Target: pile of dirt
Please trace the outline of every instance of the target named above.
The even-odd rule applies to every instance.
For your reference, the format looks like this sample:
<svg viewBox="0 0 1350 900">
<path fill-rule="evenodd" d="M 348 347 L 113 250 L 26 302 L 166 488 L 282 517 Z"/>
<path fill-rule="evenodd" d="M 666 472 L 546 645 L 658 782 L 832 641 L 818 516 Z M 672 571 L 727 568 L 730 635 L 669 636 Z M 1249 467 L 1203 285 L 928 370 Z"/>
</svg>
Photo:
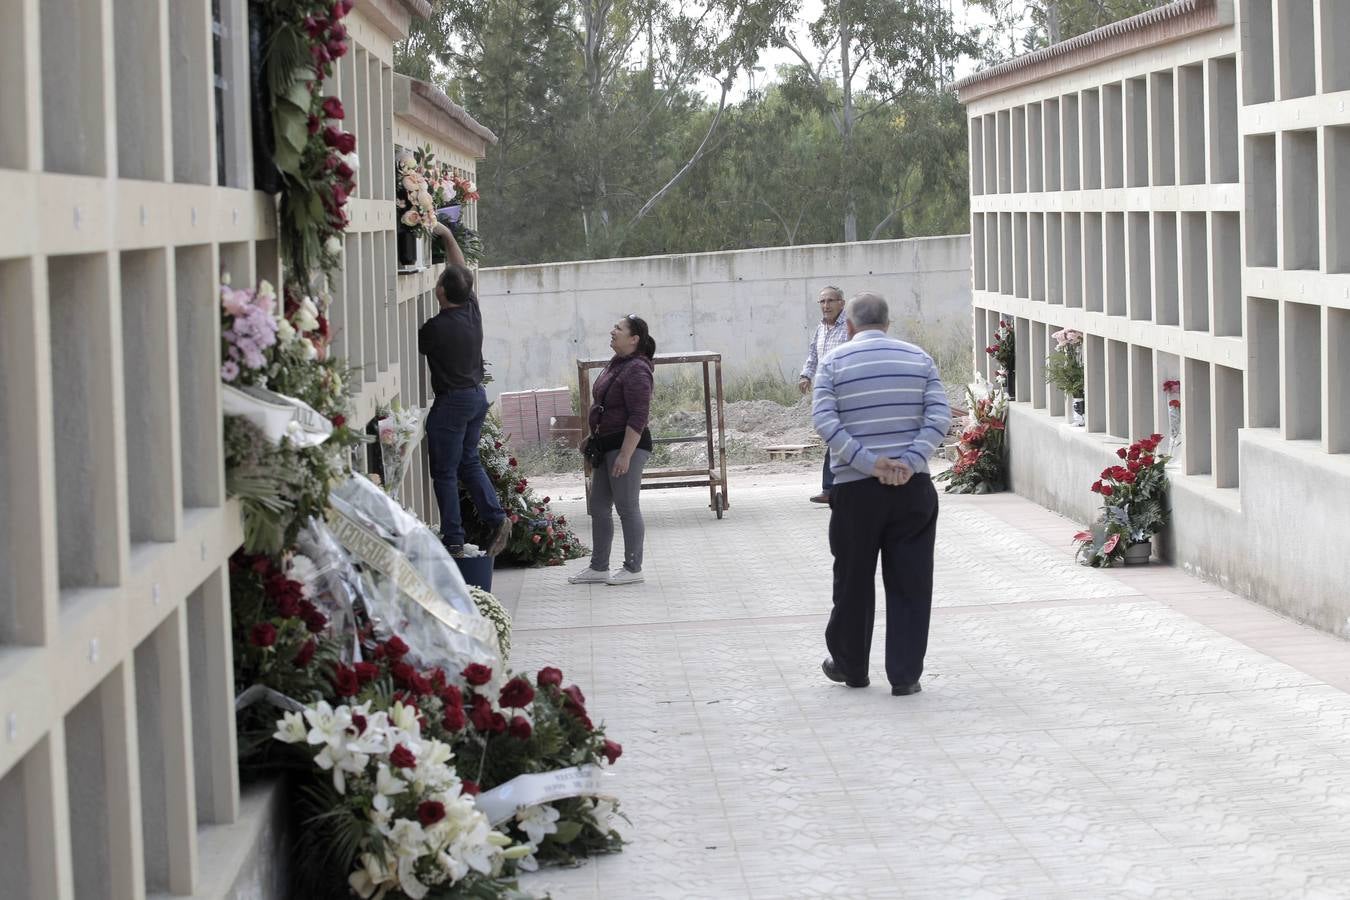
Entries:
<svg viewBox="0 0 1350 900">
<path fill-rule="evenodd" d="M 770 400 L 752 400 L 731 402 L 724 405 L 725 435 L 729 461 L 740 463 L 764 461 L 768 458 L 766 447 L 783 444 L 799 444 L 818 447 L 820 442 L 810 424 L 810 398 L 803 397 L 796 405 L 786 406 Z M 705 432 L 705 417 L 702 411 L 680 410 L 651 423 L 653 435 L 659 437 L 701 435 Z M 706 462 L 706 445 L 699 443 L 668 445 L 669 465 L 693 468 Z M 819 459 L 819 450 L 808 452 L 810 459 Z"/>
</svg>

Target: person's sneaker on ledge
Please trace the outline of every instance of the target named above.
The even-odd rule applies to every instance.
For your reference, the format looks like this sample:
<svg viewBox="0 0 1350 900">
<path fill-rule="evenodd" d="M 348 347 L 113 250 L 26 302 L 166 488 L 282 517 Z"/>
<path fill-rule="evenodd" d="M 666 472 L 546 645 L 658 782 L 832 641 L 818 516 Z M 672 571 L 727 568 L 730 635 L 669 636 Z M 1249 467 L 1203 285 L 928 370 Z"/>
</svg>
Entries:
<svg viewBox="0 0 1350 900">
<path fill-rule="evenodd" d="M 609 574 L 609 576 L 605 579 L 605 583 L 612 586 L 641 583 L 645 581 L 645 577 L 642 572 L 634 572 L 625 568 L 620 568 Z"/>
<path fill-rule="evenodd" d="M 509 542 L 513 526 L 509 517 L 504 517 L 498 525 L 488 549 L 488 555 L 495 557 L 499 555 L 506 547 Z"/>
<path fill-rule="evenodd" d="M 443 545 L 449 554 L 454 558 L 464 558 L 464 546 L 461 544 L 452 544 L 442 541 Z"/>
<path fill-rule="evenodd" d="M 598 570 L 588 567 L 573 575 L 568 577 L 567 581 L 571 584 L 581 584 L 606 583 L 610 574 L 605 569 Z"/>
<path fill-rule="evenodd" d="M 827 491 L 822 491 L 822 492 L 809 498 L 811 503 L 828 504 L 831 499 L 830 493 Z"/>
</svg>

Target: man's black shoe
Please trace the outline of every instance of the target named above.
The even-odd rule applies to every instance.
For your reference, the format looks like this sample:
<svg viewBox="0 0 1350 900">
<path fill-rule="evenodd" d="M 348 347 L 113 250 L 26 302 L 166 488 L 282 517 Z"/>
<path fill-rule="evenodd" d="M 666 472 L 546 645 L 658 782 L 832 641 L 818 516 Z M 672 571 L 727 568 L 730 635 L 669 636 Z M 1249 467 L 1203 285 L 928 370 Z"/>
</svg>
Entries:
<svg viewBox="0 0 1350 900">
<path fill-rule="evenodd" d="M 852 680 L 847 679 L 844 674 L 840 671 L 831 658 L 827 657 L 821 664 L 822 671 L 826 677 L 832 681 L 839 683 L 845 683 L 848 687 L 855 688 L 864 688 L 870 685 L 870 679 L 865 678 L 860 681 Z"/>
<path fill-rule="evenodd" d="M 892 685 L 891 692 L 892 696 L 906 696 L 918 693 L 922 690 L 920 683 L 916 682 L 908 685 Z"/>
</svg>

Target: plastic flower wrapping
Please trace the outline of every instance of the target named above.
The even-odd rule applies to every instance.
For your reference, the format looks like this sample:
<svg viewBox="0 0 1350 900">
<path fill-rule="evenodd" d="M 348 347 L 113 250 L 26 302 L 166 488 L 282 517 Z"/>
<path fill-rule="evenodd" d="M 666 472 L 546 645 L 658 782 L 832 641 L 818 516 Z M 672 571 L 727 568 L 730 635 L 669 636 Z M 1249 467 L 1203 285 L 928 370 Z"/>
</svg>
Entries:
<svg viewBox="0 0 1350 900">
<path fill-rule="evenodd" d="M 383 411 L 377 425 L 383 475 L 383 485 L 387 493 L 397 501 L 414 451 L 421 440 L 424 433 L 427 410 L 422 408 L 407 408 L 396 405 Z"/>
</svg>

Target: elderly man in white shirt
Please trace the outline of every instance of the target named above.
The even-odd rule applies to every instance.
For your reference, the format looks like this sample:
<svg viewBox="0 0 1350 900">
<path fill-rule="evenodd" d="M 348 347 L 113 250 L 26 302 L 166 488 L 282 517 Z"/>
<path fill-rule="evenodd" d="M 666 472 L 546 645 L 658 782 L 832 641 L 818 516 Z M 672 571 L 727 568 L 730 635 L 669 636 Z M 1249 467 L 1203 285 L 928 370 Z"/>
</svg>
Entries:
<svg viewBox="0 0 1350 900">
<path fill-rule="evenodd" d="M 818 302 L 821 308 L 822 318 L 818 324 L 808 349 L 808 355 L 800 375 L 799 388 L 802 394 L 810 393 L 819 364 L 831 350 L 847 342 L 849 338 L 845 317 L 843 313 L 845 301 L 841 289 L 829 284 L 820 291 Z M 810 498 L 811 502 L 826 504 L 830 502 L 832 488 L 834 481 L 827 449 L 822 472 L 822 489 L 820 493 Z"/>
</svg>

